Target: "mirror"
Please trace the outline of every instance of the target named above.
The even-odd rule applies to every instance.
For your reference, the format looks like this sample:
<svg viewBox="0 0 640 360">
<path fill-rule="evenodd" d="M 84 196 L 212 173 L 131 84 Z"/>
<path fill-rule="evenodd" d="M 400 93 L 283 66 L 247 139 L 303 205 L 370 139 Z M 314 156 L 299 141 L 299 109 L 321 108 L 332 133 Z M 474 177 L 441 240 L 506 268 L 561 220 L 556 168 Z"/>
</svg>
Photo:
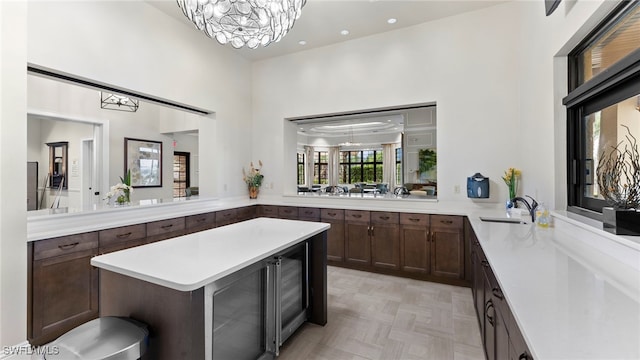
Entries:
<svg viewBox="0 0 640 360">
<path fill-rule="evenodd" d="M 55 142 L 46 144 L 49 148 L 49 161 L 48 182 L 50 188 L 61 189 L 67 189 L 66 179 L 68 166 L 67 155 L 68 142 Z"/>
<path fill-rule="evenodd" d="M 436 108 L 435 104 L 420 104 L 379 110 L 366 110 L 340 114 L 335 114 L 289 119 L 297 126 L 297 194 L 305 196 L 376 197 L 394 198 L 437 199 L 437 175 Z"/>
</svg>

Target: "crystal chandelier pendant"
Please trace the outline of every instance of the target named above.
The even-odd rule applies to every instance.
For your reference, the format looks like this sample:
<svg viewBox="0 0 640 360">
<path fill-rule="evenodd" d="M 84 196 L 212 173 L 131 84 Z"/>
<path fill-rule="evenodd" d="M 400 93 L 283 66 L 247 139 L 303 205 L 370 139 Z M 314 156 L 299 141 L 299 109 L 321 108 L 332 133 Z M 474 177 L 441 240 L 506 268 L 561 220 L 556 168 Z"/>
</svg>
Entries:
<svg viewBox="0 0 640 360">
<path fill-rule="evenodd" d="M 177 0 L 178 5 L 188 19 L 194 23 L 197 28 L 223 45 L 229 43 L 236 49 L 246 46 L 252 49 L 256 49 L 259 45 L 266 46 L 271 43 L 280 41 L 293 26 L 296 20 L 300 17 L 302 7 L 306 4 L 306 0 Z"/>
</svg>

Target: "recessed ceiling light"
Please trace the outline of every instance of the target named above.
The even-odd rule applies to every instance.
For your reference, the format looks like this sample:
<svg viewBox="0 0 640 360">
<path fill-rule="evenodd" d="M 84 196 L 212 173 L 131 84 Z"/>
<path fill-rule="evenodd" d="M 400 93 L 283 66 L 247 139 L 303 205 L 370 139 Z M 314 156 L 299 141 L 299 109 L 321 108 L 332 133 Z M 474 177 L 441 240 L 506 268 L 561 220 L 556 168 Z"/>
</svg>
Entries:
<svg viewBox="0 0 640 360">
<path fill-rule="evenodd" d="M 340 34 L 344 36 L 349 35 L 349 31 L 345 29 L 346 30 L 343 30 L 339 33 L 342 33 Z"/>
<path fill-rule="evenodd" d="M 388 24 L 395 24 L 397 21 L 398 20 L 394 18 L 390 18 L 387 20 Z"/>
<path fill-rule="evenodd" d="M 298 43 L 303 46 L 307 44 L 308 43 L 304 40 L 300 40 Z"/>
</svg>

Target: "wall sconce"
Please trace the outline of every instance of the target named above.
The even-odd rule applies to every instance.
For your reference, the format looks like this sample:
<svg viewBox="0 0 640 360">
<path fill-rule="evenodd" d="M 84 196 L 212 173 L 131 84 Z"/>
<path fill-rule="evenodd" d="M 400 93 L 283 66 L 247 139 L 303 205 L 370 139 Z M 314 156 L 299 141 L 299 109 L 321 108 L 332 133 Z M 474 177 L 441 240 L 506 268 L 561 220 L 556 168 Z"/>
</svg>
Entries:
<svg viewBox="0 0 640 360">
<path fill-rule="evenodd" d="M 118 110 L 123 111 L 136 112 L 139 106 L 139 100 L 120 95 L 102 92 L 101 93 L 101 109 L 107 109 Z"/>
</svg>

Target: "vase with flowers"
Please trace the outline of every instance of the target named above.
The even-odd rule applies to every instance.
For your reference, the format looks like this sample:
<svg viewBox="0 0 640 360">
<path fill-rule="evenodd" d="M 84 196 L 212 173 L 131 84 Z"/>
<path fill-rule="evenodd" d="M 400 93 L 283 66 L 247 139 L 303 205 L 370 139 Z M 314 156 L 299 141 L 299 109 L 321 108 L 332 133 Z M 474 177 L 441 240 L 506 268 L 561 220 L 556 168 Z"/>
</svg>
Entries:
<svg viewBox="0 0 640 360">
<path fill-rule="evenodd" d="M 259 189 L 262 184 L 264 177 L 260 172 L 263 165 L 261 161 L 258 161 L 259 167 L 255 168 L 253 162 L 250 163 L 250 168 L 248 172 L 243 168 L 243 181 L 248 185 L 250 199 L 256 199 L 258 195 Z"/>
<path fill-rule="evenodd" d="M 133 192 L 133 188 L 131 185 L 131 174 L 128 170 L 127 173 L 124 177 L 120 177 L 121 182 L 111 187 L 109 192 L 106 195 L 104 199 L 108 201 L 115 197 L 115 204 L 120 205 L 126 205 L 130 204 L 130 197 Z"/>
<path fill-rule="evenodd" d="M 521 171 L 515 168 L 511 167 L 505 171 L 502 177 L 503 181 L 504 181 L 508 188 L 509 193 L 509 197 L 506 203 L 506 210 L 509 211 L 516 206 L 513 200 L 517 194 L 518 186 L 521 175 Z"/>
<path fill-rule="evenodd" d="M 620 235 L 640 235 L 640 155 L 636 139 L 631 133 L 629 127 L 622 125 L 627 131 L 626 140 L 619 143 L 606 155 L 604 150 L 600 156 L 596 172 L 600 194 L 610 206 L 603 208 L 603 228 L 608 231 Z"/>
</svg>

